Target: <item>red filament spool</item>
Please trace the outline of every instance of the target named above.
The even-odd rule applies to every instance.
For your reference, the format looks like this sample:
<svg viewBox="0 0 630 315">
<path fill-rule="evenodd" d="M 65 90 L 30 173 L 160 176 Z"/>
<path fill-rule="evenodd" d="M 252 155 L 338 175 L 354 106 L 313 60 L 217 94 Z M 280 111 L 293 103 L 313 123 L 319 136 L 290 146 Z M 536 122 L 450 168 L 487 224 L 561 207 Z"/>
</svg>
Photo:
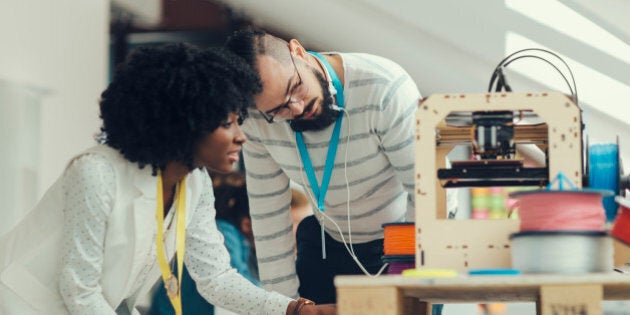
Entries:
<svg viewBox="0 0 630 315">
<path fill-rule="evenodd" d="M 615 238 L 624 243 L 630 246 L 630 200 L 624 199 L 620 197 L 617 197 L 616 200 L 619 205 L 619 210 L 615 218 L 612 230 L 611 231 L 611 235 Z"/>
<path fill-rule="evenodd" d="M 591 190 L 584 189 L 580 190 L 551 190 L 529 191 L 511 193 L 510 196 L 519 199 L 519 216 L 521 220 L 520 227 L 521 231 L 603 231 L 606 218 L 602 202 L 604 196 L 612 194 L 612 192 L 603 190 Z"/>
</svg>

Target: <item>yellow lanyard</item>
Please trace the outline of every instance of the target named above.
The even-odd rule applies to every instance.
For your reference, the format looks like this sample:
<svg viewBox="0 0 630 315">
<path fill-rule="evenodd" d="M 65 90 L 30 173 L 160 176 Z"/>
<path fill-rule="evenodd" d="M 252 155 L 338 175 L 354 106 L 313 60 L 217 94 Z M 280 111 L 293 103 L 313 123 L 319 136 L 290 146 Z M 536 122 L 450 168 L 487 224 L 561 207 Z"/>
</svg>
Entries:
<svg viewBox="0 0 630 315">
<path fill-rule="evenodd" d="M 164 236 L 163 232 L 164 226 L 164 209 L 162 175 L 158 170 L 157 183 L 157 205 L 156 209 L 157 227 L 156 248 L 157 246 L 157 259 L 167 294 L 175 310 L 175 315 L 182 315 L 181 293 L 180 289 L 183 269 L 183 265 L 185 246 L 185 220 L 186 204 L 185 197 L 186 193 L 185 182 L 186 177 L 182 178 L 177 187 L 176 196 L 177 203 L 176 210 L 177 219 L 176 234 L 176 244 L 177 266 L 178 276 L 173 275 L 168 264 L 164 248 Z"/>
</svg>

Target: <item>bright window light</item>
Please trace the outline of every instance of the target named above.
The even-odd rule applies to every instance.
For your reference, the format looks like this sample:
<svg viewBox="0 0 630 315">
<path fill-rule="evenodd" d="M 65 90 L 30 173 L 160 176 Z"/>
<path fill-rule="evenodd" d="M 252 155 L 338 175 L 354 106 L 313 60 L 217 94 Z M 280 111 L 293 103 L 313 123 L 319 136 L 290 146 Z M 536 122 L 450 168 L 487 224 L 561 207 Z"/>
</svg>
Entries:
<svg viewBox="0 0 630 315">
<path fill-rule="evenodd" d="M 568 57 L 558 53 L 570 67 L 575 77 L 580 102 L 585 103 L 609 115 L 630 124 L 630 108 L 629 104 L 630 96 L 630 90 L 629 86 Z M 536 59 L 531 58 L 516 61 L 508 66 L 508 71 L 514 71 L 547 86 L 551 89 L 561 91 L 569 95 L 568 87 L 557 71 L 546 63 Z M 521 49 L 530 48 L 541 48 L 553 51 L 553 50 L 516 33 L 506 32 L 506 55 Z M 569 80 L 568 74 L 563 65 L 552 56 L 536 54 L 547 59 L 563 71 Z"/>
<path fill-rule="evenodd" d="M 630 46 L 603 28 L 558 1 L 551 1 L 533 0 L 529 1 L 515 0 L 505 0 L 506 7 L 526 16 L 528 18 L 541 24 L 564 34 L 582 43 L 602 51 L 623 61 L 630 63 Z"/>
<path fill-rule="evenodd" d="M 562 33 L 578 42 L 610 56 L 611 60 L 625 62 L 630 69 L 630 46 L 601 27 L 558 1 L 545 1 L 535 0 L 529 1 L 505 0 L 506 7 L 513 10 L 542 25 L 558 32 Z M 515 32 L 507 32 L 505 50 L 506 55 L 525 48 L 543 48 L 554 52 L 561 56 L 568 64 L 575 76 L 580 101 L 608 115 L 626 123 L 630 123 L 630 107 L 628 103 L 630 99 L 630 82 L 622 82 L 614 77 L 620 77 L 613 73 L 604 73 L 587 64 L 581 63 L 571 58 L 570 53 L 562 54 L 552 48 L 544 46 L 538 42 Z M 553 68 L 537 59 L 523 59 L 515 62 L 509 66 L 509 70 L 514 71 L 547 86 L 552 89 L 562 91 L 568 94 L 568 88 Z M 560 62 L 549 56 L 549 60 L 564 71 L 563 66 Z M 616 69 L 621 72 L 625 69 Z"/>
</svg>

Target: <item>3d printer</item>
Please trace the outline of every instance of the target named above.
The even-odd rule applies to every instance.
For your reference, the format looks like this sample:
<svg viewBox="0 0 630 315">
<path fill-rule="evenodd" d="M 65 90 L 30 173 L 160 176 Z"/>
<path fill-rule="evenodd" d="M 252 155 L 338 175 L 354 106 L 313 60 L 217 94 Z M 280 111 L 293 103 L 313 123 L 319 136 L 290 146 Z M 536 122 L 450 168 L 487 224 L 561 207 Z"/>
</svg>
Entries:
<svg viewBox="0 0 630 315">
<path fill-rule="evenodd" d="M 581 110 L 569 97 L 558 92 L 541 93 L 515 93 L 449 94 L 432 95 L 421 102 L 416 117 L 416 224 L 417 246 L 416 267 L 447 268 L 464 271 L 470 268 L 506 268 L 510 266 L 510 250 L 508 236 L 518 230 L 518 220 L 446 220 L 445 188 L 485 186 L 537 186 L 546 184 L 551 174 L 564 173 L 576 187 L 582 187 L 583 171 Z M 525 167 L 522 160 L 515 159 L 515 147 L 526 144 L 535 145 L 546 153 L 546 165 L 539 167 Z M 470 145 L 480 160 L 453 161 L 450 168 L 446 168 L 446 156 L 456 145 Z"/>
<path fill-rule="evenodd" d="M 509 235 L 518 231 L 520 221 L 511 219 L 485 220 L 446 220 L 446 189 L 462 187 L 513 186 L 544 186 L 556 175 L 562 173 L 575 187 L 580 188 L 589 184 L 588 150 L 584 155 L 582 113 L 578 104 L 577 89 L 570 68 L 558 55 L 545 50 L 533 48 L 521 50 L 509 55 L 498 64 L 491 77 L 488 93 L 474 94 L 437 94 L 421 100 L 416 116 L 416 247 L 416 268 L 447 268 L 462 271 L 479 268 L 510 268 L 510 248 Z M 502 71 L 511 63 L 524 58 L 535 58 L 546 62 L 558 70 L 569 87 L 570 96 L 557 92 L 527 93 L 513 93 Z M 476 159 L 453 161 L 447 168 L 446 155 L 457 145 L 470 146 Z M 519 147 L 531 152 L 533 146 L 543 153 L 538 165 L 528 166 L 515 153 Z M 615 174 L 605 174 L 610 178 L 615 178 L 618 185 L 614 188 L 624 192 L 630 182 L 627 177 L 621 176 L 621 165 L 618 154 L 612 157 L 618 168 L 608 170 Z M 565 65 L 571 75 L 572 85 L 558 68 L 546 59 L 531 53 L 542 52 L 555 56 Z M 630 250 L 615 248 L 615 258 L 618 262 L 630 259 Z"/>
</svg>

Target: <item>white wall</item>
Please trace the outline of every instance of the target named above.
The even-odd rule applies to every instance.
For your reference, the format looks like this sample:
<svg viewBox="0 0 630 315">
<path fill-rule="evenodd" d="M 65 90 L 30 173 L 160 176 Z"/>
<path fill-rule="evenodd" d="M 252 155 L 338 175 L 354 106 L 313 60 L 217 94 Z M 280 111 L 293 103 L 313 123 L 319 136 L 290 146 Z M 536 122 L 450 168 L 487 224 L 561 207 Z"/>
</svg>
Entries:
<svg viewBox="0 0 630 315">
<path fill-rule="evenodd" d="M 100 93 L 106 85 L 107 75 L 109 28 L 109 0 L 57 0 L 53 1 L 39 0 L 1 0 L 0 5 L 0 79 L 9 85 L 33 88 L 46 91 L 42 98 L 39 136 L 41 141 L 35 157 L 37 178 L 31 192 L 34 197 L 39 198 L 61 173 L 67 161 L 72 155 L 93 144 L 93 136 L 100 124 L 98 116 L 98 100 Z M 3 217 L 7 209 L 17 217 L 26 210 L 3 204 Z M 2 147 L 0 163 L 6 163 L 6 156 L 12 154 Z M 0 106 L 14 105 L 10 98 L 0 99 Z M 12 223 L 5 220 L 0 227 L 0 236 Z M 11 137 L 9 133 L 2 132 L 0 137 Z M 2 178 L 2 181 L 15 181 L 15 178 Z"/>
</svg>

